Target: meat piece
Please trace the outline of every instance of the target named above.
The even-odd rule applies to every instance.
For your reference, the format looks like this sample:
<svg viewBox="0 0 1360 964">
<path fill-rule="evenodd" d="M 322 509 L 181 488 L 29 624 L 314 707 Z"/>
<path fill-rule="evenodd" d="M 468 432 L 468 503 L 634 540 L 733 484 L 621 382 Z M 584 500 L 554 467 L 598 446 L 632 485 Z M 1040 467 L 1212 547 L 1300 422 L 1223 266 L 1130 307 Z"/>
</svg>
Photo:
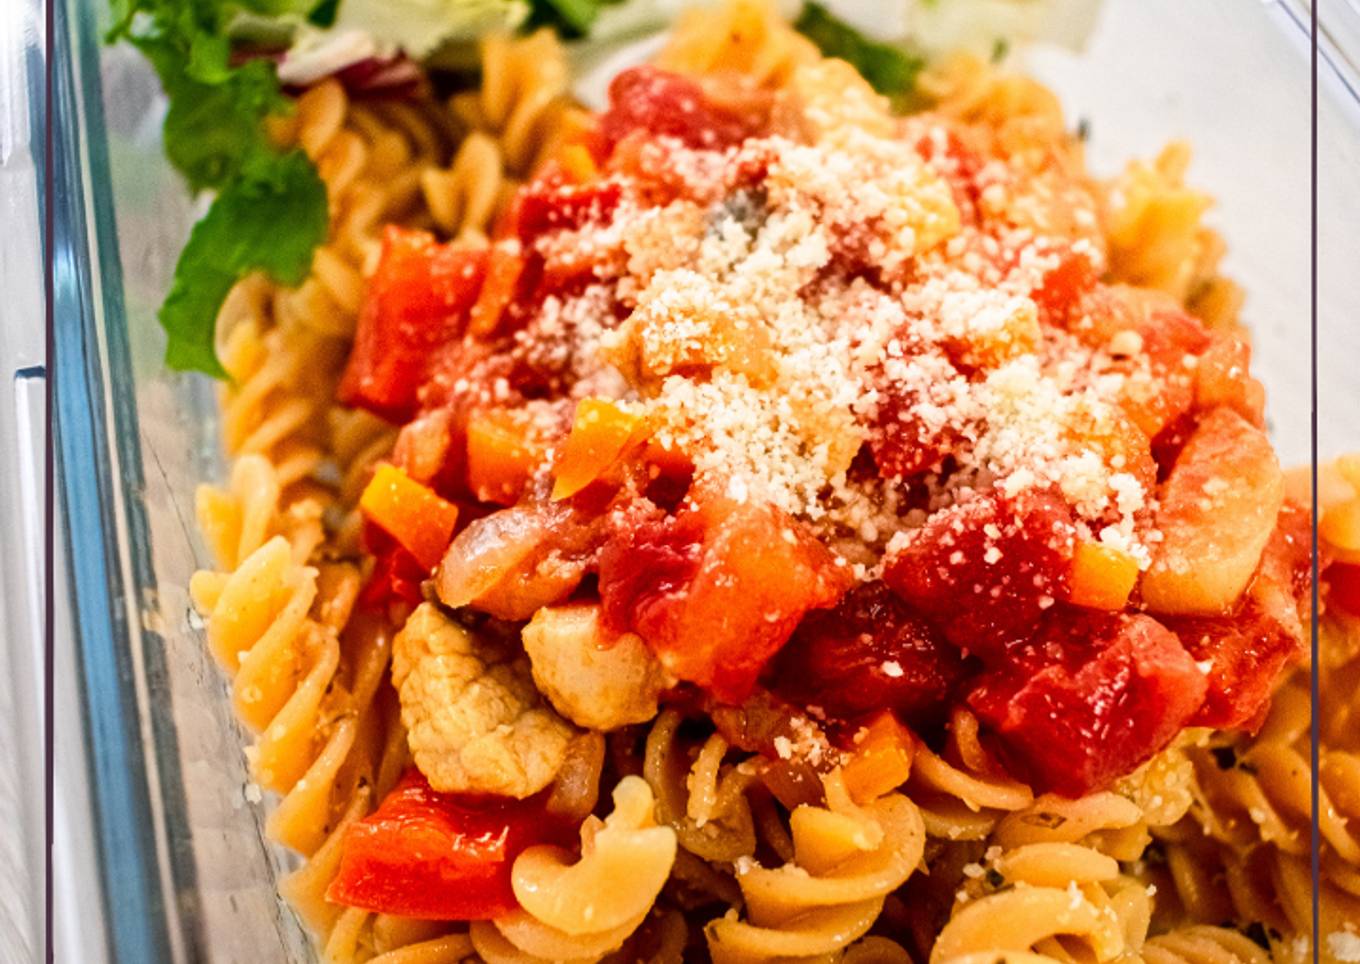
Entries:
<svg viewBox="0 0 1360 964">
<path fill-rule="evenodd" d="M 1141 585 L 1142 600 L 1151 612 L 1180 615 L 1220 615 L 1232 609 L 1259 564 L 1284 500 L 1284 479 L 1274 452 L 1265 434 L 1229 408 L 1217 408 L 1205 416 L 1178 457 L 1161 491 L 1155 523 L 1163 538 Z"/>
<path fill-rule="evenodd" d="M 580 726 L 599 731 L 610 731 L 629 724 L 646 722 L 656 716 L 658 695 L 671 684 L 662 666 L 638 636 L 632 634 L 614 635 L 603 630 L 598 603 L 576 603 L 540 609 L 522 631 L 522 639 L 531 663 L 533 680 L 559 713 Z"/>
<path fill-rule="evenodd" d="M 1308 511 L 1286 501 L 1245 596 L 1233 614 L 1219 617 L 1169 617 L 1165 620 L 1197 662 L 1207 667 L 1208 689 L 1203 705 L 1190 722 L 1194 725 L 1252 729 L 1265 713 L 1278 676 L 1304 653 L 1307 643 L 1306 627 L 1311 578 L 1311 522 Z"/>
<path fill-rule="evenodd" d="M 538 504 L 527 503 L 495 512 L 471 523 L 451 543 L 436 573 L 435 583 L 438 596 L 449 608 L 469 607 L 505 620 L 529 619 L 539 608 L 565 600 L 579 583 L 593 559 L 599 540 L 599 526 L 582 521 L 569 505 L 560 503 Z"/>
<path fill-rule="evenodd" d="M 441 792 L 482 793 L 525 798 L 541 790 L 552 781 L 564 759 L 575 729 L 552 710 L 534 687 L 528 659 L 510 644 L 474 634 L 427 602 L 414 611 L 392 643 L 392 678 L 400 698 L 402 719 L 415 763 L 434 789 Z"/>
</svg>

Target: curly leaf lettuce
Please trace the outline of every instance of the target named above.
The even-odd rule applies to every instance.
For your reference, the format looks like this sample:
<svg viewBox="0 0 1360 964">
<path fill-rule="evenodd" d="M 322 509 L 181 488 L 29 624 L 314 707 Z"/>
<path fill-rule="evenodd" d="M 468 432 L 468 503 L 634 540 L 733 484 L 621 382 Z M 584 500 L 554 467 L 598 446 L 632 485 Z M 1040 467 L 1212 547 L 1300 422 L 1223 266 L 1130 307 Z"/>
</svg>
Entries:
<svg viewBox="0 0 1360 964">
<path fill-rule="evenodd" d="M 809 38 L 826 56 L 840 58 L 853 65 L 877 92 L 891 96 L 904 96 L 912 91 L 917 75 L 925 65 L 924 59 L 894 46 L 870 40 L 845 22 L 837 18 L 822 3 L 808 2 L 794 24 L 795 28 Z"/>
<path fill-rule="evenodd" d="M 205 216 L 195 225 L 177 263 L 172 287 L 158 316 L 169 337 L 165 362 L 174 369 L 201 371 L 219 378 L 225 375 L 213 347 L 217 312 L 234 282 L 252 271 L 263 271 L 282 284 L 295 285 L 304 280 L 311 264 L 314 249 L 325 240 L 328 221 L 325 186 L 308 158 L 301 151 L 292 151 L 257 167 L 242 171 L 217 197 Z"/>
<path fill-rule="evenodd" d="M 290 110 L 289 102 L 281 93 L 272 63 L 259 59 L 233 65 L 223 25 L 242 9 L 275 16 L 286 3 L 260 0 L 247 4 L 202 0 L 114 0 L 115 25 L 109 39 L 126 39 L 141 50 L 157 71 L 169 101 L 163 133 L 167 156 L 193 189 L 217 192 L 210 209 L 194 229 L 177 263 L 171 289 L 158 315 L 168 337 L 166 361 L 174 369 L 201 371 L 219 378 L 226 375 L 214 351 L 215 322 L 221 303 L 236 280 L 257 269 L 283 284 L 297 284 L 305 277 L 315 248 L 325 240 L 328 217 L 325 187 L 310 161 L 299 151 L 282 151 L 270 141 L 263 126 L 266 116 Z"/>
</svg>

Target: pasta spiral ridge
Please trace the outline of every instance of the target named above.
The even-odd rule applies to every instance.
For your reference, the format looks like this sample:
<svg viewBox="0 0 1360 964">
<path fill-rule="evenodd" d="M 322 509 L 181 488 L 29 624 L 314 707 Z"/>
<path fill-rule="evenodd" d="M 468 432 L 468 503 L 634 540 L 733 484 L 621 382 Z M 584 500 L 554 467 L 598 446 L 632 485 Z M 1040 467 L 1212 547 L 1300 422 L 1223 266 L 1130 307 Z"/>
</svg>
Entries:
<svg viewBox="0 0 1360 964">
<path fill-rule="evenodd" d="M 789 817 L 793 841 L 793 861 L 770 869 L 748 859 L 737 862 L 737 877 L 745 905 L 745 921 L 733 912 L 709 923 L 705 929 L 709 951 L 715 963 L 836 955 L 864 935 L 878 918 L 887 896 L 903 884 L 920 864 L 927 834 L 919 810 L 904 796 L 892 792 L 860 807 L 851 800 L 839 770 L 825 778 L 826 806 L 799 805 Z"/>
<path fill-rule="evenodd" d="M 586 114 L 574 105 L 568 90 L 568 67 L 564 48 L 552 32 L 544 28 L 526 37 L 512 38 L 493 33 L 481 41 L 482 85 L 477 91 L 455 95 L 449 103 L 450 113 L 467 131 L 448 165 L 429 167 L 420 174 L 420 189 L 433 221 L 445 235 L 467 243 L 484 243 L 495 219 L 521 182 L 585 127 Z"/>
<path fill-rule="evenodd" d="M 1002 890 L 961 903 L 937 939 L 931 957 L 932 964 L 976 953 L 1031 952 L 1060 957 L 1063 942 L 1078 941 L 1095 961 L 1115 960 L 1139 950 L 1152 915 L 1147 891 L 1140 883 L 1121 876 L 1117 860 L 1093 848 L 1061 843 L 1035 843 L 1016 848 L 996 859 L 994 868 L 1003 880 Z"/>
<path fill-rule="evenodd" d="M 589 817 L 582 829 L 582 851 L 578 860 L 562 848 L 544 845 L 529 848 L 516 858 L 511 881 L 520 908 L 491 922 L 473 922 L 471 929 L 472 942 L 481 958 L 489 964 L 546 961 L 596 961 L 619 949 L 645 920 L 669 875 L 677 848 L 674 830 L 656 824 L 652 792 L 644 780 L 631 776 L 620 781 L 613 791 L 614 811 L 603 821 Z"/>
<path fill-rule="evenodd" d="M 647 736 L 643 760 L 643 774 L 656 797 L 658 821 L 673 828 L 683 850 L 710 862 L 729 863 L 756 853 L 756 830 L 747 792 L 757 778 L 752 767 L 723 763 L 729 747 L 725 739 L 715 732 L 697 747 L 687 746 L 677 733 L 683 717 L 671 708 L 658 715 Z"/>
<path fill-rule="evenodd" d="M 312 562 L 321 534 L 318 507 L 306 501 L 278 511 L 282 487 L 274 469 L 261 455 L 238 458 L 227 491 L 202 486 L 198 495 L 200 524 L 215 552 L 220 569 L 196 572 L 189 587 L 197 609 L 206 616 L 208 645 L 232 679 L 233 703 L 240 720 L 257 735 L 248 755 L 257 785 L 283 797 L 266 820 L 269 837 L 313 859 L 283 885 L 301 915 L 321 933 L 328 933 L 340 912 L 321 897 L 338 863 L 338 834 L 397 779 L 405 740 L 394 741 L 391 715 L 376 697 L 390 651 L 387 628 L 376 620 L 352 615 L 359 586 L 359 570 L 349 562 Z"/>
<path fill-rule="evenodd" d="M 221 398 L 221 429 L 224 447 L 229 456 L 263 455 L 273 466 L 288 500 L 318 493 L 308 482 L 326 457 L 323 415 L 343 361 L 343 346 L 304 330 L 285 330 L 274 326 L 269 300 L 273 285 L 260 276 L 249 276 L 232 289 L 219 318 L 220 358 L 232 381 L 223 390 Z"/>
<path fill-rule="evenodd" d="M 1151 938 L 1144 945 L 1141 956 L 1145 964 L 1269 964 L 1272 956 L 1248 937 L 1231 928 L 1208 925 L 1193 925 Z"/>
<path fill-rule="evenodd" d="M 1033 791 L 1026 785 L 1004 774 L 979 741 L 977 719 L 970 713 L 960 710 L 951 721 L 947 745 L 939 756 L 923 745 L 915 749 L 907 792 L 919 809 L 930 837 L 950 841 L 975 841 L 984 839 L 1006 814 L 1025 809 L 1035 801 Z"/>
</svg>

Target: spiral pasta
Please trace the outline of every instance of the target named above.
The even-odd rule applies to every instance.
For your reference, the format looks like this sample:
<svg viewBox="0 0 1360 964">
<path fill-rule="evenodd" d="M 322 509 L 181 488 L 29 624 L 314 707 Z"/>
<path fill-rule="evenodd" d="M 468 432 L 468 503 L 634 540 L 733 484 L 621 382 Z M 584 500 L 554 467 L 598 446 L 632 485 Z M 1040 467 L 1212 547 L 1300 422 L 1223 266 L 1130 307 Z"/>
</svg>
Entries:
<svg viewBox="0 0 1360 964">
<path fill-rule="evenodd" d="M 588 820 L 582 829 L 582 852 L 578 861 L 561 848 L 542 846 L 529 848 L 516 859 L 511 880 L 520 908 L 489 923 L 474 922 L 471 931 L 473 943 L 482 959 L 492 964 L 515 962 L 597 960 L 618 949 L 642 924 L 670 873 L 676 850 L 675 831 L 655 823 L 651 789 L 638 777 L 624 777 L 613 790 L 614 810 L 603 822 Z M 626 879 L 628 888 L 615 886 Z"/>
<path fill-rule="evenodd" d="M 419 179 L 424 201 L 436 226 L 446 235 L 467 243 L 484 243 L 494 220 L 520 183 L 585 126 L 585 114 L 573 104 L 568 91 L 568 70 L 564 49 L 551 31 L 544 29 L 522 39 L 490 34 L 480 42 L 482 81 L 478 91 L 455 95 L 448 106 L 467 131 L 447 166 L 434 166 L 422 171 Z"/>
<path fill-rule="evenodd" d="M 387 628 L 375 620 L 350 618 L 360 582 L 357 569 L 348 562 L 309 563 L 321 536 L 318 507 L 304 501 L 279 512 L 282 487 L 273 467 L 260 455 L 245 455 L 237 461 L 228 491 L 202 487 L 198 499 L 200 522 L 223 569 L 196 573 L 189 588 L 196 607 L 206 616 L 208 645 L 232 678 L 233 702 L 240 720 L 258 736 L 248 755 L 258 786 L 283 795 L 267 822 L 268 835 L 300 853 L 319 857 L 291 883 L 302 913 L 324 933 L 338 916 L 317 897 L 329 881 L 316 879 L 318 870 L 333 869 L 334 834 L 366 810 L 375 792 L 384 792 L 400 770 L 384 759 L 405 749 L 385 743 L 391 720 L 375 700 L 389 654 Z"/>
<path fill-rule="evenodd" d="M 997 856 L 991 867 L 996 890 L 974 898 L 965 891 L 949 923 L 941 930 L 931 954 L 931 964 L 977 953 L 1029 951 L 1060 957 L 1065 942 L 1076 942 L 1096 961 L 1113 960 L 1139 951 L 1151 917 L 1151 904 L 1145 887 L 1121 875 L 1117 860 L 1091 847 L 1061 842 L 1039 842 L 1020 845 Z"/>
<path fill-rule="evenodd" d="M 779 17 L 771 0 L 740 0 L 714 9 L 693 9 L 681 15 L 668 45 L 657 58 L 658 65 L 668 69 L 701 77 L 724 73 L 740 75 L 760 86 L 779 87 L 787 83 L 796 67 L 819 61 L 820 55 L 814 45 Z"/>
<path fill-rule="evenodd" d="M 721 735 L 714 733 L 698 747 L 685 747 L 677 732 L 682 719 L 675 710 L 664 710 L 653 723 L 646 740 L 642 773 L 656 795 L 658 820 L 676 831 L 681 848 L 707 861 L 729 863 L 756 853 L 756 832 L 747 792 L 756 778 L 752 766 L 723 764 L 729 746 Z"/>
<path fill-rule="evenodd" d="M 1233 929 L 1206 925 L 1194 925 L 1152 938 L 1144 944 L 1141 955 L 1145 964 L 1208 964 L 1212 962 L 1241 962 L 1245 964 L 1269 964 L 1271 955 L 1248 937 Z"/>
<path fill-rule="evenodd" d="M 323 426 L 320 417 L 328 403 L 343 360 L 342 347 L 304 332 L 286 334 L 273 326 L 268 306 L 270 284 L 260 276 L 249 276 L 235 287 L 225 303 L 218 323 L 222 338 L 219 356 L 233 382 L 223 390 L 221 401 L 223 444 L 230 456 L 261 455 L 272 464 L 289 496 L 311 494 L 307 482 L 325 458 Z"/>
<path fill-rule="evenodd" d="M 382 225 L 394 221 L 418 225 L 424 217 L 418 180 L 424 168 L 445 163 L 452 146 L 451 128 L 444 114 L 432 103 L 352 103 L 339 82 L 331 78 L 301 94 L 292 115 L 279 123 L 276 136 L 283 144 L 300 146 L 315 163 L 327 189 L 331 216 L 327 242 L 315 254 L 310 275 L 295 289 L 279 289 L 275 296 L 275 314 L 281 325 L 297 324 L 340 339 L 352 335 L 363 291 L 363 279 L 375 262 Z"/>
<path fill-rule="evenodd" d="M 779 867 L 767 868 L 749 859 L 738 863 L 737 877 L 745 904 L 745 921 L 733 912 L 708 924 L 705 930 L 709 951 L 715 962 L 764 960 L 832 954 L 843 949 L 867 932 L 881 912 L 885 898 L 909 879 L 924 853 L 925 827 L 917 808 L 902 794 L 889 794 L 861 807 L 852 802 L 838 771 L 825 780 L 826 806 L 800 805 L 790 816 L 794 860 Z"/>
<path fill-rule="evenodd" d="M 1181 301 L 1212 328 L 1235 328 L 1242 297 L 1239 287 L 1216 271 L 1226 247 L 1219 235 L 1201 222 L 1212 201 L 1208 196 L 1184 185 L 1184 177 L 1190 161 L 1190 148 L 1182 141 L 1169 144 L 1152 163 L 1134 162 L 1109 185 L 1104 229 L 1109 241 L 1110 272 L 1115 279 L 1166 292 Z"/>
<path fill-rule="evenodd" d="M 907 787 L 909 794 L 920 810 L 930 837 L 950 841 L 974 841 L 984 839 L 1004 815 L 1030 807 L 1035 797 L 1028 786 L 1004 774 L 979 742 L 977 720 L 971 713 L 961 712 L 955 714 L 950 727 L 949 742 L 941 756 L 923 746 L 916 750 Z"/>
</svg>

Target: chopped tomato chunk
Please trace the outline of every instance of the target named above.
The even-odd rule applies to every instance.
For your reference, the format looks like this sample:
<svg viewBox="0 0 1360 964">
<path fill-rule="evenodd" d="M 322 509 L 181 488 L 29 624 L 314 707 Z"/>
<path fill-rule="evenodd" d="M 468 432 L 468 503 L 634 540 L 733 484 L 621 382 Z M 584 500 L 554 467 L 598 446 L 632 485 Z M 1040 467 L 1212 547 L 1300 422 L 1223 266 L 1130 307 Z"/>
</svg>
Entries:
<svg viewBox="0 0 1360 964">
<path fill-rule="evenodd" d="M 418 770 L 411 768 L 373 814 L 352 824 L 345 833 L 339 869 L 326 894 L 329 901 L 378 913 L 428 920 L 482 920 L 499 916 L 518 907 L 510 883 L 512 864 L 521 851 L 534 844 L 561 840 L 565 829 L 547 817 L 541 796 L 521 801 L 498 798 L 469 798 L 435 792 Z"/>
<path fill-rule="evenodd" d="M 1069 317 L 1078 307 L 1084 296 L 1094 288 L 1098 279 L 1094 264 L 1087 254 L 1075 251 L 1069 247 L 1058 253 L 1058 263 L 1045 273 L 1039 285 L 1031 294 L 1040 312 L 1040 319 L 1051 324 L 1064 325 Z"/>
<path fill-rule="evenodd" d="M 913 534 L 907 546 L 888 561 L 883 580 L 912 607 L 929 617 L 956 647 L 981 654 L 997 651 L 1004 643 L 1025 637 L 1049 606 L 1066 595 L 1076 534 L 1068 505 L 1054 493 L 1028 490 L 1011 499 L 994 492 L 938 513 Z"/>
<path fill-rule="evenodd" d="M 870 434 L 868 444 L 880 477 L 892 479 L 905 479 L 939 465 L 957 439 L 957 429 L 947 423 L 927 422 L 920 413 L 928 400 L 922 389 L 889 383 L 880 388 L 880 401 L 875 410 L 873 429 Z M 941 373 L 941 378 L 955 375 L 951 366 L 947 373 Z"/>
<path fill-rule="evenodd" d="M 1353 616 L 1360 616 L 1360 564 L 1336 563 L 1329 567 L 1325 576 L 1325 581 L 1328 587 L 1327 601 Z"/>
<path fill-rule="evenodd" d="M 736 502 L 724 497 L 708 497 L 671 517 L 620 533 L 603 548 L 599 565 L 599 589 L 606 619 L 613 630 L 638 632 L 673 674 L 703 687 L 722 700 L 737 701 L 747 696 L 768 659 L 781 648 L 807 610 L 833 605 L 848 587 L 848 567 L 838 566 L 829 551 L 792 519 L 772 507 Z"/>
<path fill-rule="evenodd" d="M 882 710 L 891 710 L 919 726 L 937 720 L 964 673 L 964 662 L 955 648 L 943 641 L 935 630 L 880 581 L 853 588 L 834 609 L 808 613 L 775 663 L 770 683 L 778 694 L 803 706 L 819 706 L 831 718 L 846 722 Z"/>
<path fill-rule="evenodd" d="M 1195 402 L 1197 357 L 1210 345 L 1209 335 L 1201 322 L 1175 305 L 1154 304 L 1146 309 L 1136 330 L 1141 340 L 1141 354 L 1154 381 L 1155 390 L 1151 390 L 1136 377 L 1124 392 L 1123 407 L 1132 420 L 1151 438 L 1155 439 L 1162 430 L 1190 411 Z"/>
<path fill-rule="evenodd" d="M 1033 640 L 1009 653 L 1009 665 L 982 676 L 967 701 L 995 736 L 1006 762 L 1033 782 L 1037 789 L 1076 797 L 1103 787 L 1136 768 L 1166 746 L 1190 719 L 1204 698 L 1206 679 L 1174 634 L 1149 616 L 1086 612 L 1065 607 L 1049 615 Z"/>
<path fill-rule="evenodd" d="M 571 183 L 563 178 L 544 175 L 522 189 L 515 199 L 513 213 L 517 234 L 522 241 L 527 242 L 547 233 L 576 230 L 588 224 L 607 220 L 617 206 L 622 195 L 620 185 L 612 181 L 594 181 L 584 184 Z"/>
<path fill-rule="evenodd" d="M 753 133 L 750 123 L 740 115 L 722 108 L 707 99 L 702 88 L 692 80 L 651 66 L 641 66 L 624 71 L 616 76 L 609 86 L 609 107 L 601 120 L 601 133 L 608 142 L 615 143 L 633 131 L 642 130 L 654 136 L 674 137 L 689 147 L 717 150 L 738 144 Z"/>
<path fill-rule="evenodd" d="M 470 333 L 480 338 L 484 338 L 494 333 L 500 324 L 502 315 L 518 293 L 520 281 L 525 265 L 524 259 L 512 242 L 501 242 L 491 248 L 484 281 L 476 301 L 471 307 L 468 328 Z"/>
<path fill-rule="evenodd" d="M 376 468 L 372 479 L 361 496 L 360 507 L 365 516 L 391 534 L 428 572 L 438 564 L 452 537 L 458 516 L 458 508 L 425 486 L 411 479 L 399 468 L 384 462 Z"/>
<path fill-rule="evenodd" d="M 1188 724 L 1228 729 L 1244 727 L 1251 728 L 1267 705 L 1276 680 L 1283 668 L 1300 654 L 1301 642 L 1281 621 L 1266 614 L 1253 599 L 1248 599 L 1235 615 L 1224 617 L 1167 618 L 1166 622 L 1194 658 L 1207 666 L 1208 687 L 1204 702 Z"/>
<path fill-rule="evenodd" d="M 374 566 L 359 596 L 359 604 L 365 608 L 381 610 L 393 603 L 402 603 L 412 606 L 418 605 L 423 599 L 421 588 L 430 571 L 423 567 L 409 551 L 379 527 L 371 523 L 366 523 L 363 530 L 364 549 L 374 557 Z"/>
<path fill-rule="evenodd" d="M 419 387 L 425 376 L 431 352 L 459 336 L 482 285 L 487 257 L 485 251 L 465 249 L 437 243 L 431 234 L 389 226 L 385 231 L 381 257 L 362 306 L 353 348 L 336 394 L 341 401 L 395 421 L 407 420 L 414 412 Z"/>
</svg>

